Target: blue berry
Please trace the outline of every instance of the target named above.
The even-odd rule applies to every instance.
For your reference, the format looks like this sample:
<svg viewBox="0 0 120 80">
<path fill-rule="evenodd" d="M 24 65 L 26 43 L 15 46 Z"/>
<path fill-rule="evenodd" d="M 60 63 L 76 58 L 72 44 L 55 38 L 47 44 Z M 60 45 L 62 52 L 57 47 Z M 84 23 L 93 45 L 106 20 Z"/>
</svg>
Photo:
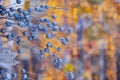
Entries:
<svg viewBox="0 0 120 80">
<path fill-rule="evenodd" d="M 22 21 L 19 21 L 18 24 L 19 26 L 24 27 L 25 25 L 26 24 Z"/>
<path fill-rule="evenodd" d="M 6 12 L 6 7 L 5 7 L 2 5 L 0 5 L 0 13 L 2 16 L 6 14 L 7 10 Z"/>
<path fill-rule="evenodd" d="M 24 15 L 24 18 L 26 21 L 30 21 L 30 15 L 26 15 L 25 17 Z"/>
<path fill-rule="evenodd" d="M 46 36 L 47 39 L 50 39 L 54 37 L 55 35 L 52 33 L 47 33 Z"/>
<path fill-rule="evenodd" d="M 7 37 L 7 39 L 12 39 L 12 38 L 11 34 L 9 34 L 5 37 Z"/>
<path fill-rule="evenodd" d="M 20 50 L 19 48 L 18 53 L 20 53 L 21 55 L 22 52 L 21 48 Z"/>
<path fill-rule="evenodd" d="M 16 0 L 17 5 L 18 4 L 21 4 L 22 0 Z"/>
<path fill-rule="evenodd" d="M 44 51 L 48 53 L 49 53 L 49 48 L 45 48 Z"/>
<path fill-rule="evenodd" d="M 23 11 L 23 15 L 25 16 L 30 14 L 29 13 L 28 11 Z"/>
<path fill-rule="evenodd" d="M 44 5 L 40 5 L 41 8 L 44 8 Z"/>
<path fill-rule="evenodd" d="M 5 25 L 9 27 L 12 26 L 12 22 L 8 21 L 7 20 L 5 24 L 7 24 Z"/>
<path fill-rule="evenodd" d="M 21 40 L 21 37 L 19 36 L 17 36 L 17 40 Z"/>
<path fill-rule="evenodd" d="M 45 22 L 45 18 L 40 18 L 40 22 Z"/>
<path fill-rule="evenodd" d="M 6 11 L 2 11 L 1 14 L 3 17 L 6 13 Z"/>
<path fill-rule="evenodd" d="M 12 76 L 13 78 L 17 78 L 17 73 L 13 73 Z"/>
<path fill-rule="evenodd" d="M 60 27 L 59 31 L 60 29 L 60 32 L 62 32 L 64 31 L 64 27 Z"/>
<path fill-rule="evenodd" d="M 63 38 L 60 39 L 62 44 L 65 45 L 67 44 L 66 40 Z"/>
<path fill-rule="evenodd" d="M 30 32 L 30 36 L 34 36 L 36 34 L 33 32 L 34 31 Z"/>
<path fill-rule="evenodd" d="M 1 76 L 4 72 L 4 71 L 1 67 L 0 69 L 0 74 Z"/>
<path fill-rule="evenodd" d="M 50 42 L 48 42 L 46 46 L 48 47 L 52 47 L 52 43 Z"/>
<path fill-rule="evenodd" d="M 48 28 L 49 27 L 52 25 L 49 21 L 47 24 Z"/>
<path fill-rule="evenodd" d="M 16 10 L 12 7 L 10 7 L 10 12 L 14 12 Z"/>
<path fill-rule="evenodd" d="M 59 47 L 58 46 L 57 51 L 61 51 L 61 48 Z"/>
<path fill-rule="evenodd" d="M 2 34 L 6 33 L 6 29 L 4 28 L 2 28 L 1 31 Z"/>
<path fill-rule="evenodd" d="M 71 80 L 75 79 L 73 78 L 75 77 L 73 72 L 69 72 L 68 74 L 68 78 Z"/>
<path fill-rule="evenodd" d="M 48 39 L 52 38 L 52 36 L 49 32 L 48 34 L 47 32 L 46 37 Z"/>
<path fill-rule="evenodd" d="M 40 50 L 40 55 L 42 55 L 46 52 L 44 50 Z"/>
<path fill-rule="evenodd" d="M 43 60 L 44 59 L 44 55 L 40 55 L 40 60 Z"/>
<path fill-rule="evenodd" d="M 54 64 L 55 68 L 60 69 L 61 68 L 59 64 L 55 64 L 55 66 Z"/>
<path fill-rule="evenodd" d="M 62 59 L 58 59 L 59 63 L 62 64 L 63 64 L 63 60 Z"/>
<path fill-rule="evenodd" d="M 54 64 L 58 64 L 58 59 L 57 58 L 54 60 Z"/>
<path fill-rule="evenodd" d="M 13 18 L 14 16 L 15 20 L 18 20 L 20 18 L 20 14 L 16 13 L 14 13 Z"/>
<path fill-rule="evenodd" d="M 28 32 L 27 34 L 27 31 L 24 31 L 23 34 L 25 36 L 27 36 Z"/>
<path fill-rule="evenodd" d="M 17 11 L 20 13 L 22 13 L 23 9 L 22 11 L 22 8 L 18 8 Z"/>
<path fill-rule="evenodd" d="M 67 36 L 65 39 L 68 43 L 70 40 Z"/>
<path fill-rule="evenodd" d="M 28 76 L 27 74 L 23 74 L 22 78 L 25 80 L 27 80 Z"/>
<path fill-rule="evenodd" d="M 57 26 L 58 25 L 57 22 L 52 22 L 53 27 L 54 26 Z"/>
<path fill-rule="evenodd" d="M 26 70 L 24 68 L 21 70 L 22 74 L 26 73 Z"/>
<path fill-rule="evenodd" d="M 56 34 L 51 33 L 51 37 L 52 39 L 55 35 Z"/>
<path fill-rule="evenodd" d="M 48 28 L 44 27 L 40 30 L 44 33 L 47 33 L 48 32 Z"/>
<path fill-rule="evenodd" d="M 8 17 L 12 17 L 14 14 L 13 12 L 8 12 Z"/>
<path fill-rule="evenodd" d="M 49 22 L 49 18 L 48 17 L 44 19 L 46 20 L 44 21 Z"/>
<path fill-rule="evenodd" d="M 58 26 L 53 26 L 52 29 L 52 31 L 58 31 Z"/>
<path fill-rule="evenodd" d="M 40 11 L 40 7 L 36 6 L 38 7 L 35 7 L 35 11 L 39 12 Z"/>
<path fill-rule="evenodd" d="M 33 34 L 32 39 L 36 39 L 38 38 L 34 35 Z"/>
<path fill-rule="evenodd" d="M 17 44 L 20 45 L 21 43 L 20 39 L 19 41 L 18 39 Z"/>
<path fill-rule="evenodd" d="M 31 41 L 33 40 L 32 36 L 28 36 L 28 40 Z"/>
<path fill-rule="evenodd" d="M 49 9 L 49 6 L 47 5 L 45 5 L 45 9 Z"/>
<path fill-rule="evenodd" d="M 10 72 L 6 72 L 7 76 L 6 74 L 6 80 L 8 80 L 12 77 L 11 76 Z"/>
<path fill-rule="evenodd" d="M 30 14 L 32 11 L 32 9 L 28 8 L 27 10 Z"/>
<path fill-rule="evenodd" d="M 9 79 L 5 76 L 2 76 L 2 80 L 7 80 Z"/>
<path fill-rule="evenodd" d="M 53 19 L 56 19 L 57 16 L 54 14 L 52 16 Z"/>
<path fill-rule="evenodd" d="M 73 31 L 73 28 L 69 28 L 68 31 L 70 33 L 74 32 Z"/>
<path fill-rule="evenodd" d="M 57 57 L 54 61 L 54 64 L 55 68 L 60 69 L 62 68 L 62 62 L 61 64 L 62 60 L 63 59 L 57 59 Z"/>
<path fill-rule="evenodd" d="M 55 54 L 52 55 L 54 59 L 57 59 L 57 55 Z"/>
<path fill-rule="evenodd" d="M 13 33 L 11 34 L 12 38 L 16 38 L 17 34 L 15 33 Z"/>
</svg>

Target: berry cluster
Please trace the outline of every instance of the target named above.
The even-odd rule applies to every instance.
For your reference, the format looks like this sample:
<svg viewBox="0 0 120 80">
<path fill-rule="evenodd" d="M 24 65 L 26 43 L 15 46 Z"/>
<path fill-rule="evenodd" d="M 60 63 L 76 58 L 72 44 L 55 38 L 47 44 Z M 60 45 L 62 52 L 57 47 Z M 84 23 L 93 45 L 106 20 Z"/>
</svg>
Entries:
<svg viewBox="0 0 120 80">
<path fill-rule="evenodd" d="M 5 19 L 6 20 L 4 24 L 0 24 L 1 26 L 4 25 L 6 26 L 2 28 L 1 29 L 1 37 L 2 37 L 6 38 L 8 42 L 13 41 L 17 46 L 21 46 L 26 40 L 30 42 L 36 41 L 35 42 L 43 40 L 42 37 L 42 35 L 45 35 L 45 38 L 49 40 L 53 38 L 57 39 L 62 45 L 67 45 L 67 43 L 71 40 L 67 37 L 61 37 L 57 35 L 57 32 L 59 32 L 64 35 L 64 32 L 70 34 L 74 31 L 70 26 L 67 31 L 64 27 L 60 27 L 57 22 L 53 21 L 52 23 L 51 19 L 54 20 L 58 17 L 56 16 L 58 15 L 54 14 L 49 18 L 50 17 L 40 17 L 39 22 L 38 24 L 35 24 L 32 22 L 33 16 L 32 16 L 35 12 L 39 14 L 40 13 L 45 12 L 51 8 L 47 5 L 42 5 L 38 6 L 33 9 L 31 9 L 23 10 L 22 8 L 18 8 L 16 9 L 13 7 L 7 8 L 6 6 L 2 5 L 0 5 L 0 18 L 1 20 Z M 32 45 L 28 45 L 29 49 L 30 49 L 31 53 L 37 53 L 39 56 L 40 60 L 44 60 L 45 56 L 46 53 L 52 56 L 52 62 L 54 67 L 61 70 L 65 63 L 64 63 L 63 59 L 59 58 L 58 58 L 56 54 L 52 54 L 50 50 L 50 48 L 52 48 L 56 49 L 57 52 L 59 52 L 63 49 L 60 47 L 55 47 L 52 42 L 47 42 L 46 47 L 44 49 L 40 49 L 40 46 Z M 22 79 L 25 80 L 29 78 L 25 69 L 22 69 Z M 74 76 L 73 72 L 68 72 L 68 77 L 72 80 L 74 79 Z M 17 73 L 8 73 L 11 74 L 13 78 L 17 78 Z M 23 52 L 23 50 L 22 49 L 18 49 L 16 53 L 22 54 Z M 1 67 L 0 71 L 0 75 L 3 75 L 4 72 Z M 17 5 L 18 4 L 21 4 L 22 1 L 20 0 L 16 0 Z M 15 31 L 11 31 L 7 30 L 10 28 L 15 29 Z M 6 76 L 5 77 L 3 76 L 4 80 L 8 80 Z M 34 50 L 34 48 L 36 49 L 38 50 Z"/>
</svg>

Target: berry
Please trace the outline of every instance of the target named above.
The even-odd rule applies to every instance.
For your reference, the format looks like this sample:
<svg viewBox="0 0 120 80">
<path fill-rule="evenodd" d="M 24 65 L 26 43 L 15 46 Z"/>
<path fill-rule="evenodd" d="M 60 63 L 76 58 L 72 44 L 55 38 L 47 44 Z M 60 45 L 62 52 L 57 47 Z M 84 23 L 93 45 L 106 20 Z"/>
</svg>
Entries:
<svg viewBox="0 0 120 80">
<path fill-rule="evenodd" d="M 49 23 L 48 21 L 47 26 L 50 27 L 51 25 L 50 21 Z"/>
<path fill-rule="evenodd" d="M 52 16 L 53 19 L 56 19 L 57 16 L 54 14 Z"/>
<path fill-rule="evenodd" d="M 12 17 L 14 14 L 13 12 L 8 12 L 8 17 Z"/>
<path fill-rule="evenodd" d="M 49 53 L 49 48 L 45 48 L 44 51 L 48 53 Z"/>
<path fill-rule="evenodd" d="M 18 53 L 20 53 L 21 55 L 22 52 L 21 48 L 20 50 L 19 48 Z"/>
<path fill-rule="evenodd" d="M 68 78 L 71 80 L 75 79 L 74 78 L 74 73 L 73 72 L 69 72 L 68 74 Z"/>
<path fill-rule="evenodd" d="M 17 73 L 13 73 L 12 76 L 13 78 L 17 78 Z"/>
<path fill-rule="evenodd" d="M 26 73 L 26 71 L 27 70 L 23 69 L 21 70 L 22 74 Z"/>
<path fill-rule="evenodd" d="M 57 22 L 52 22 L 53 27 L 54 26 L 57 26 L 58 25 Z"/>
<path fill-rule="evenodd" d="M 0 69 L 0 74 L 1 76 L 4 72 L 4 71 L 1 67 Z"/>
<path fill-rule="evenodd" d="M 14 12 L 14 8 L 12 7 L 10 7 L 10 12 Z"/>
<path fill-rule="evenodd" d="M 48 47 L 52 47 L 52 43 L 50 42 L 48 42 L 46 46 Z"/>
<path fill-rule="evenodd" d="M 2 34 L 6 33 L 6 29 L 4 28 L 2 28 L 1 31 L 1 33 L 4 33 Z"/>
<path fill-rule="evenodd" d="M 17 44 L 20 45 L 21 43 L 20 39 L 19 41 L 18 39 Z"/>
<path fill-rule="evenodd" d="M 70 40 L 67 36 L 65 39 L 68 43 Z"/>
<path fill-rule="evenodd" d="M 5 24 L 7 24 L 5 25 L 9 27 L 12 26 L 12 22 L 8 21 L 7 20 Z"/>
<path fill-rule="evenodd" d="M 65 45 L 67 44 L 66 40 L 63 38 L 60 39 L 62 44 Z"/>
<path fill-rule="evenodd" d="M 59 31 L 60 29 L 60 32 L 62 32 L 64 31 L 64 27 L 60 27 Z"/>
<path fill-rule="evenodd" d="M 11 34 L 9 34 L 5 37 L 8 39 L 12 39 L 12 38 Z"/>
<path fill-rule="evenodd" d="M 18 8 L 17 11 L 20 13 L 22 13 L 23 9 L 22 11 L 22 8 Z"/>
<path fill-rule="evenodd" d="M 47 5 L 45 5 L 45 9 L 49 9 L 49 6 Z"/>
<path fill-rule="evenodd" d="M 40 22 L 45 22 L 45 18 L 40 18 Z"/>
<path fill-rule="evenodd" d="M 52 55 L 54 59 L 57 59 L 57 55 L 55 54 Z"/>
<path fill-rule="evenodd" d="M 6 14 L 7 10 L 6 12 L 6 7 L 5 7 L 2 5 L 0 5 L 0 13 L 2 16 Z"/>
<path fill-rule="evenodd" d="M 28 36 L 28 40 L 31 41 L 33 40 L 32 36 Z"/>
<path fill-rule="evenodd" d="M 40 55 L 42 55 L 46 52 L 44 50 L 40 50 Z"/>
<path fill-rule="evenodd" d="M 18 24 L 19 26 L 24 27 L 25 25 L 26 24 L 22 21 L 19 21 Z"/>
<path fill-rule="evenodd" d="M 22 80 L 27 80 L 28 76 L 27 74 L 23 74 L 22 78 L 24 79 Z"/>
<path fill-rule="evenodd" d="M 17 34 L 15 33 L 13 33 L 11 34 L 12 38 L 16 38 Z"/>
<path fill-rule="evenodd" d="M 21 37 L 19 36 L 17 36 L 17 40 L 21 40 Z"/>
<path fill-rule="evenodd" d="M 16 0 L 17 5 L 18 4 L 21 4 L 22 1 L 20 0 Z"/>
<path fill-rule="evenodd" d="M 59 47 L 58 46 L 57 51 L 61 51 L 61 48 Z"/>
<path fill-rule="evenodd" d="M 47 32 L 46 37 L 48 39 L 52 38 L 52 36 L 49 32 L 48 34 Z"/>
<path fill-rule="evenodd" d="M 40 60 L 43 60 L 44 59 L 44 55 L 40 55 Z"/>
<path fill-rule="evenodd" d="M 39 12 L 40 11 L 40 7 L 36 6 L 38 7 L 35 7 L 35 11 Z"/>
<path fill-rule="evenodd" d="M 73 28 L 69 28 L 68 31 L 70 33 L 74 32 L 73 31 Z"/>
<path fill-rule="evenodd" d="M 48 17 L 44 19 L 46 20 L 44 21 L 49 22 L 49 18 Z"/>
<path fill-rule="evenodd" d="M 27 31 L 24 31 L 23 34 L 23 36 L 27 36 L 28 32 L 27 34 Z"/>
<path fill-rule="evenodd" d="M 53 26 L 52 29 L 52 31 L 58 31 L 58 26 Z"/>
</svg>

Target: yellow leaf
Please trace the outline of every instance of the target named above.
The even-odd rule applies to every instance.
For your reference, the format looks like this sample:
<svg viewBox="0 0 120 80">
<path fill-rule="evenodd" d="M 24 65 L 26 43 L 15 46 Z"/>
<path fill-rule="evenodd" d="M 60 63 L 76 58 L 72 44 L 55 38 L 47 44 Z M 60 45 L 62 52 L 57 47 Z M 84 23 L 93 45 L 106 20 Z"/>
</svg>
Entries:
<svg viewBox="0 0 120 80">
<path fill-rule="evenodd" d="M 71 64 L 65 64 L 64 69 L 65 72 L 73 72 L 74 68 L 73 70 L 73 65 Z"/>
</svg>

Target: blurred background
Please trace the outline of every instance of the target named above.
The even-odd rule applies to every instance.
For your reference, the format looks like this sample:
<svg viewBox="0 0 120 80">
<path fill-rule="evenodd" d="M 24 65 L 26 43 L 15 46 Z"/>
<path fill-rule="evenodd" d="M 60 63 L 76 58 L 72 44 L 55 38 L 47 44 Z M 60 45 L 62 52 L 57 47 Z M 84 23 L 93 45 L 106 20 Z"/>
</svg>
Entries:
<svg viewBox="0 0 120 80">
<path fill-rule="evenodd" d="M 16 7 L 21 7 L 24 9 L 28 9 L 28 6 L 32 8 L 41 4 L 46 4 L 54 8 L 52 8 L 47 12 L 39 15 L 39 16 L 51 16 L 51 14 L 56 14 L 57 16 L 56 22 L 61 26 L 65 27 L 66 29 L 69 27 L 73 27 L 74 31 L 71 35 L 66 34 L 71 40 L 72 44 L 68 44 L 67 47 L 63 47 L 63 51 L 57 55 L 64 59 L 67 64 L 65 65 L 69 70 L 70 71 L 74 71 L 76 75 L 77 75 L 76 80 L 120 80 L 120 0 L 23 0 L 22 5 Z M 15 67 L 18 69 L 18 73 L 23 66 L 28 71 L 32 73 L 36 73 L 37 74 L 31 77 L 35 80 L 68 80 L 62 71 L 57 70 L 52 67 L 47 61 L 39 62 L 38 61 L 35 55 L 31 57 L 31 54 L 27 54 L 27 50 L 26 50 L 25 54 L 21 54 L 21 56 L 28 56 L 24 58 L 23 57 L 22 63 L 19 68 Z M 0 4 L 15 6 L 16 5 L 10 5 L 14 3 L 15 3 L 16 0 L 0 0 L 1 2 Z M 37 21 L 37 19 L 38 15 L 36 15 L 34 15 L 34 19 L 32 19 Z M 43 48 L 45 43 L 43 43 L 39 45 Z M 61 46 L 61 44 L 56 44 L 56 46 Z M 62 34 L 58 33 L 56 34 L 60 35 Z M 54 42 L 54 39 L 50 41 Z M 20 80 L 20 76 L 19 79 L 17 80 Z M 54 49 L 53 52 L 55 52 Z"/>
</svg>

